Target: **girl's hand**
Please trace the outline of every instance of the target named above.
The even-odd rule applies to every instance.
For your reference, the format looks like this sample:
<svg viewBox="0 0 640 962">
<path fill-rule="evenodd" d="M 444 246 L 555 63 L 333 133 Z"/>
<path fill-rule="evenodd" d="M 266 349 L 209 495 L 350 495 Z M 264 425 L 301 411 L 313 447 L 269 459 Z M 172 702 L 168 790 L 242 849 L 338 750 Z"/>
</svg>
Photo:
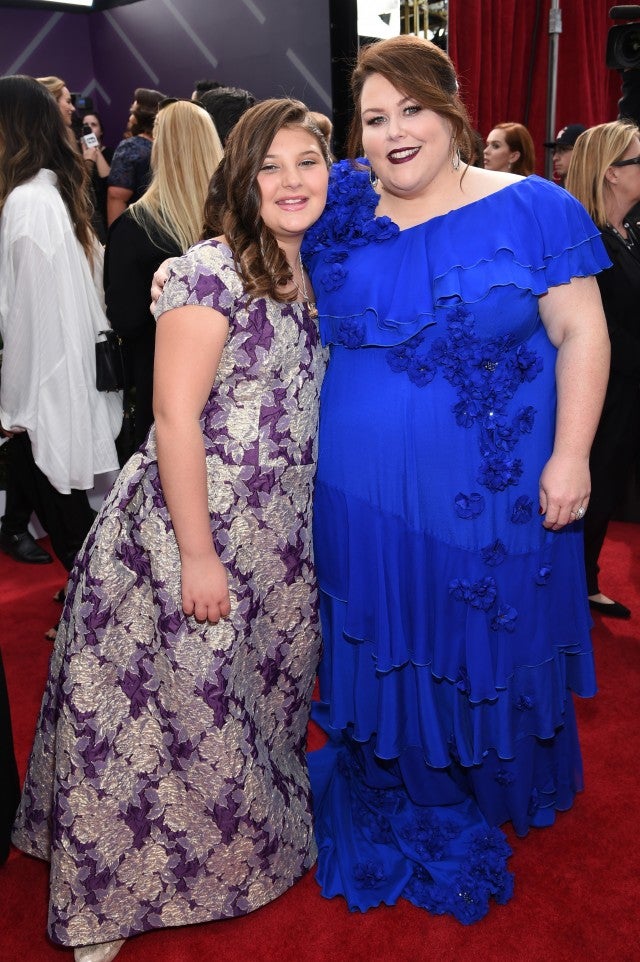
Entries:
<svg viewBox="0 0 640 962">
<path fill-rule="evenodd" d="M 204 557 L 192 557 L 182 558 L 182 605 L 184 613 L 189 616 L 193 615 L 200 622 L 208 621 L 214 624 L 230 614 L 230 602 L 227 573 L 214 550 Z"/>
</svg>

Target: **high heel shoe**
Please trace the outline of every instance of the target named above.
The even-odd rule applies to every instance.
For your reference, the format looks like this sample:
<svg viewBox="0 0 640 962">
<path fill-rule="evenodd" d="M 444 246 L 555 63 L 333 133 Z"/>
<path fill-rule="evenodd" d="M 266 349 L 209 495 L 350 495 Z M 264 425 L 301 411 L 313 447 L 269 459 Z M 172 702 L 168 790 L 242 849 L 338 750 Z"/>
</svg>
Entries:
<svg viewBox="0 0 640 962">
<path fill-rule="evenodd" d="M 111 962 L 116 956 L 124 944 L 126 940 L 122 939 L 98 944 L 79 946 L 74 949 L 74 958 L 75 962 Z"/>
</svg>

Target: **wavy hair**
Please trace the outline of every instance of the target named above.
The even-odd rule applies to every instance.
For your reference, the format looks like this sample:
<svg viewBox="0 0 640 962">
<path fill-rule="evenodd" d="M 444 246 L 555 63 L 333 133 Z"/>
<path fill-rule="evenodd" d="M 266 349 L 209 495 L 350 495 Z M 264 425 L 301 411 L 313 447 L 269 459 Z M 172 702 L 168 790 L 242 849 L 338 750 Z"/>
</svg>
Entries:
<svg viewBox="0 0 640 962">
<path fill-rule="evenodd" d="M 608 220 L 607 211 L 607 199 L 612 189 L 606 177 L 607 170 L 615 162 L 621 160 L 634 139 L 640 136 L 640 131 L 637 125 L 628 120 L 620 121 L 616 120 L 589 128 L 577 137 L 572 154 L 565 183 L 565 188 L 580 201 L 599 228 L 604 227 Z"/>
<path fill-rule="evenodd" d="M 203 210 L 210 180 L 223 155 L 222 147 L 213 122 L 207 111 L 198 104 L 190 101 L 177 101 L 159 110 L 156 118 L 151 159 L 152 180 L 143 197 L 129 207 L 129 214 L 145 231 L 152 241 L 158 230 L 169 236 L 183 253 L 198 241 L 202 234 Z"/>
<path fill-rule="evenodd" d="M 442 49 L 424 38 L 408 35 L 400 36 L 374 42 L 361 48 L 351 79 L 351 91 L 355 110 L 351 122 L 347 145 L 347 155 L 355 159 L 363 154 L 362 138 L 361 99 L 364 83 L 371 74 L 379 74 L 405 96 L 413 99 L 424 108 L 433 110 L 450 123 L 452 132 L 452 155 L 459 151 L 463 158 L 469 159 L 474 155 L 475 139 L 467 111 L 459 96 L 457 77 L 452 61 Z"/>
<path fill-rule="evenodd" d="M 64 80 L 56 76 L 47 76 L 43 77 L 35 78 L 39 83 L 46 87 L 48 91 L 52 94 L 56 101 L 59 99 L 66 84 Z"/>
<path fill-rule="evenodd" d="M 224 234 L 233 253 L 237 269 L 245 284 L 247 292 L 251 298 L 264 296 L 287 302 L 295 299 L 296 292 L 285 294 L 279 288 L 292 281 L 292 272 L 274 236 L 261 219 L 261 198 L 257 178 L 265 157 L 277 133 L 283 128 L 299 127 L 314 135 L 328 169 L 332 162 L 327 143 L 305 104 L 293 99 L 268 99 L 257 104 L 245 112 L 233 129 L 226 143 L 224 156 L 213 177 L 205 206 L 204 239 Z"/>
<path fill-rule="evenodd" d="M 0 77 L 0 214 L 11 191 L 32 178 L 43 168 L 51 169 L 57 176 L 57 187 L 68 210 L 75 234 L 90 261 L 94 237 L 91 227 L 91 206 L 88 199 L 88 176 L 82 156 L 69 139 L 68 132 L 55 99 L 43 84 L 31 77 L 20 75 Z"/>
<path fill-rule="evenodd" d="M 495 125 L 494 129 L 503 131 L 506 143 L 511 151 L 519 152 L 519 158 L 511 164 L 510 171 L 515 174 L 530 176 L 535 170 L 535 149 L 533 140 L 529 131 L 524 125 L 516 122 L 503 122 Z"/>
</svg>

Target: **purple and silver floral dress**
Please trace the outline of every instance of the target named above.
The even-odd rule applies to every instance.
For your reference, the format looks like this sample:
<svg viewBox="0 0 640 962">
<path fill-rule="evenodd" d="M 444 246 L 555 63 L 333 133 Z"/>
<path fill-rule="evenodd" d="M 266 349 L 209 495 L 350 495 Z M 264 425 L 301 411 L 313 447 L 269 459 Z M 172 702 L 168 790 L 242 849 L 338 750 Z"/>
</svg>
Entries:
<svg viewBox="0 0 640 962">
<path fill-rule="evenodd" d="M 182 613 L 179 552 L 158 474 L 155 431 L 124 468 L 95 521 L 72 572 L 13 838 L 24 851 L 52 861 L 49 932 L 55 943 L 74 945 L 118 939 L 151 929 L 235 916 L 250 912 L 284 892 L 315 862 L 305 745 L 310 700 L 319 654 L 319 634 L 311 542 L 310 509 L 316 459 L 317 407 L 326 362 L 316 328 L 303 304 L 246 299 L 228 247 L 208 240 L 176 262 L 157 313 L 190 303 L 214 308 L 229 319 L 229 334 L 212 391 L 200 418 L 205 442 L 211 527 L 216 547 L 229 575 L 231 616 L 218 624 L 200 623 Z"/>
</svg>

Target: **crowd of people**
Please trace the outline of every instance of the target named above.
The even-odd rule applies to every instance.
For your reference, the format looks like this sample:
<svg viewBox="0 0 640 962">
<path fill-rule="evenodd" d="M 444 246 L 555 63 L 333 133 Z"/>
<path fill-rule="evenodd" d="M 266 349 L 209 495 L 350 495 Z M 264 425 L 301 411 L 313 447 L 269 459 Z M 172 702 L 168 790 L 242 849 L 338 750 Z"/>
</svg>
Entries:
<svg viewBox="0 0 640 962">
<path fill-rule="evenodd" d="M 630 609 L 600 591 L 597 560 L 623 483 L 639 452 L 640 335 L 633 310 L 639 287 L 640 132 L 624 119 L 587 129 L 570 123 L 552 143 L 556 184 L 536 175 L 534 141 L 522 123 L 497 122 L 482 147 L 460 96 L 454 65 L 439 46 L 404 35 L 362 47 L 350 81 L 354 110 L 345 158 L 333 158 L 330 120 L 291 98 L 258 100 L 245 89 L 198 81 L 190 101 L 139 87 L 133 97 L 126 137 L 109 153 L 96 112 L 81 117 L 97 143 L 76 137 L 69 89 L 60 78 L 0 77 L 0 333 L 3 343 L 0 425 L 12 449 L 0 548 L 25 563 L 51 560 L 27 531 L 34 510 L 69 575 L 29 765 L 18 806 L 15 766 L 1 808 L 16 847 L 51 863 L 48 936 L 82 962 L 110 962 L 128 939 L 149 930 L 247 914 L 286 891 L 317 861 L 321 893 L 362 911 L 401 899 L 469 925 L 514 894 L 504 823 L 520 834 L 551 825 L 584 786 L 573 697 L 595 694 L 590 610 L 627 619 Z M 128 401 L 95 387 L 95 339 L 110 326 L 122 339 L 126 394 L 134 406 L 130 445 L 117 445 Z M 120 470 L 97 513 L 87 499 L 96 474 Z M 310 713 L 329 736 L 324 748 L 305 754 Z M 0 723 L 6 700 L 0 663 Z"/>
</svg>

